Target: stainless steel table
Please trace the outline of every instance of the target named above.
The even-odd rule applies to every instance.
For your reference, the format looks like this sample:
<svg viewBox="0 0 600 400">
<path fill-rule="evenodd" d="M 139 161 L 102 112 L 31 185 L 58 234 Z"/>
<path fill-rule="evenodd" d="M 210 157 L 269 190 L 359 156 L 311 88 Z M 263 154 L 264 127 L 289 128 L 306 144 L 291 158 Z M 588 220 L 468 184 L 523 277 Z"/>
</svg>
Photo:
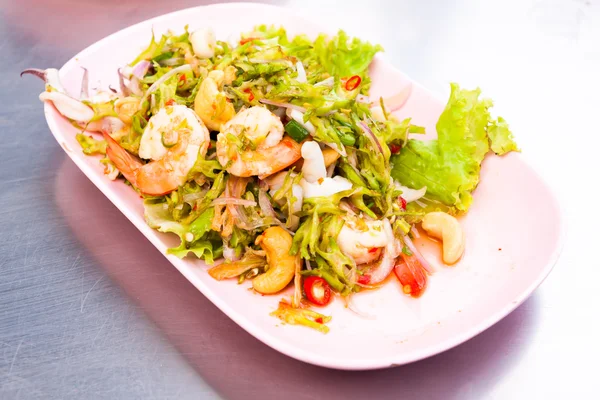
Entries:
<svg viewBox="0 0 600 400">
<path fill-rule="evenodd" d="M 570 232 L 562 257 L 551 276 L 526 303 L 492 328 L 453 350 L 411 365 L 380 371 L 346 373 L 307 365 L 273 351 L 236 326 L 188 283 L 84 177 L 50 135 L 37 97 L 43 85 L 32 79 L 19 79 L 18 72 L 27 67 L 60 66 L 79 50 L 112 32 L 155 15 L 203 3 L 198 1 L 133 0 L 127 1 L 15 0 L 1 2 L 0 22 L 0 399 L 187 399 L 208 398 L 317 399 L 375 398 L 380 399 L 597 398 L 600 327 L 598 320 L 600 265 L 598 253 L 598 172 L 600 64 L 600 5 L 597 0 L 487 1 L 472 0 L 359 2 L 279 1 L 275 3 L 312 12 L 316 20 L 383 44 L 390 59 L 408 74 L 433 90 L 449 93 L 448 82 L 454 80 L 466 86 L 481 86 L 497 103 L 496 111 L 510 122 L 527 157 L 562 196 Z"/>
</svg>

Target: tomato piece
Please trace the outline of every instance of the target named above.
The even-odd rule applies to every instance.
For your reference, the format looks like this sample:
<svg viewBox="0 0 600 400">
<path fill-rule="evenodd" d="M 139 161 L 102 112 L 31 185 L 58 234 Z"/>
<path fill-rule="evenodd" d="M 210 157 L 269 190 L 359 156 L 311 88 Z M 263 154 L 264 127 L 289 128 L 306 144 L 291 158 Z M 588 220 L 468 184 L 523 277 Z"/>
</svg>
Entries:
<svg viewBox="0 0 600 400">
<path fill-rule="evenodd" d="M 329 285 L 323 278 L 315 276 L 309 276 L 304 279 L 303 285 L 306 296 L 310 302 L 314 304 L 319 306 L 323 306 L 329 303 L 331 299 L 331 289 Z"/>
<path fill-rule="evenodd" d="M 366 285 L 370 283 L 371 276 L 369 275 L 359 275 L 357 282 L 360 284 Z"/>
<path fill-rule="evenodd" d="M 416 298 L 422 295 L 426 288 L 427 284 L 427 275 L 417 258 L 413 254 L 411 257 L 401 252 L 401 257 L 397 260 L 394 271 L 402 286 L 402 289 L 404 293 Z"/>
<path fill-rule="evenodd" d="M 396 144 L 390 144 L 390 146 L 389 147 L 392 154 L 396 154 L 400 152 L 402 147 Z"/>
<path fill-rule="evenodd" d="M 345 84 L 345 88 L 347 91 L 351 91 L 355 89 L 360 85 L 361 81 L 361 80 L 360 76 L 356 75 L 354 75 L 347 80 Z"/>
</svg>

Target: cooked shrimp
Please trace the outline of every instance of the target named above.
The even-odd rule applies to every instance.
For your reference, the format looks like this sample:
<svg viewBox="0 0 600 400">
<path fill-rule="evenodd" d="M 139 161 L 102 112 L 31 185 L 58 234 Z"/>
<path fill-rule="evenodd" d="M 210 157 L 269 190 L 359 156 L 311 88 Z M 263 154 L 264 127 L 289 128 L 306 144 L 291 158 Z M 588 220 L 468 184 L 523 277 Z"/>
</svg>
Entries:
<svg viewBox="0 0 600 400">
<path fill-rule="evenodd" d="M 279 118 L 264 107 L 255 106 L 240 112 L 224 126 L 217 139 L 217 158 L 230 174 L 242 177 L 246 177 L 258 175 L 261 179 L 285 168 L 297 161 L 301 156 L 301 147 L 296 141 L 284 135 L 284 128 Z"/>
<path fill-rule="evenodd" d="M 195 163 L 199 154 L 204 156 L 210 143 L 209 132 L 191 109 L 181 105 L 176 105 L 163 108 L 150 119 L 141 139 L 139 153 L 140 157 L 152 160 L 146 164 L 139 158 L 129 153 L 124 149 L 108 133 L 103 132 L 104 136 L 108 143 L 107 155 L 129 182 L 143 193 L 156 196 L 167 194 L 186 182 L 188 173 Z"/>
<path fill-rule="evenodd" d="M 210 72 L 206 78 L 202 81 L 194 102 L 194 109 L 200 118 L 209 129 L 220 131 L 223 125 L 235 116 L 235 109 L 221 90 L 226 78 L 225 72 L 220 70 L 215 70 Z"/>
<path fill-rule="evenodd" d="M 388 236 L 384 228 L 384 222 L 380 220 L 365 220 L 357 216 L 347 215 L 343 226 L 338 235 L 337 242 L 342 252 L 353 259 L 359 265 L 377 261 L 381 255 L 381 250 L 388 244 Z"/>
</svg>

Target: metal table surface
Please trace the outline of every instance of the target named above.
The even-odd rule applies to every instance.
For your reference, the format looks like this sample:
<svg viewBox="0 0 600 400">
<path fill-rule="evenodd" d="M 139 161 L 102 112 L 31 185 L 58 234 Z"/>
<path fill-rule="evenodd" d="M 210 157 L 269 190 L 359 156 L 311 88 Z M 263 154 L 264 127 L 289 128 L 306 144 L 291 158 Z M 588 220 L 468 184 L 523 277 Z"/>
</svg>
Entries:
<svg viewBox="0 0 600 400">
<path fill-rule="evenodd" d="M 0 399 L 136 399 L 259 398 L 268 399 L 365 398 L 468 399 L 491 398 L 591 398 L 597 389 L 600 328 L 598 320 L 600 265 L 598 254 L 598 155 L 599 136 L 600 6 L 598 0 L 480 1 L 475 0 L 358 2 L 282 1 L 272 2 L 314 13 L 314 19 L 384 45 L 389 59 L 415 79 L 435 91 L 448 93 L 450 80 L 472 87 L 479 85 L 496 103 L 496 111 L 509 121 L 528 160 L 540 170 L 562 198 L 569 232 L 563 254 L 552 274 L 528 301 L 499 323 L 463 345 L 426 360 L 398 368 L 365 372 L 342 372 L 307 365 L 275 352 L 239 328 L 189 284 L 80 172 L 50 135 L 38 97 L 43 85 L 33 79 L 19 79 L 18 72 L 27 67 L 59 67 L 75 53 L 108 34 L 152 16 L 202 3 L 198 1 L 133 0 L 129 1 L 17 0 L 1 2 L 0 15 L 0 222 Z"/>
</svg>

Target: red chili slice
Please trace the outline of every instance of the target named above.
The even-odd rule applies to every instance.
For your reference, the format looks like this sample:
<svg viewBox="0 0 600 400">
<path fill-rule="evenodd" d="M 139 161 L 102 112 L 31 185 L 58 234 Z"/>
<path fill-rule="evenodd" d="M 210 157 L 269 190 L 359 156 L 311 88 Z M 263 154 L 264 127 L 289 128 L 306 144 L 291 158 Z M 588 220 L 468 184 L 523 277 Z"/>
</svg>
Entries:
<svg viewBox="0 0 600 400">
<path fill-rule="evenodd" d="M 251 90 L 252 89 L 246 88 L 248 89 L 244 89 L 245 94 L 246 93 L 250 93 L 248 101 L 251 102 L 253 101 L 255 97 Z"/>
<path fill-rule="evenodd" d="M 345 88 L 347 91 L 351 91 L 355 89 L 360 85 L 361 81 L 361 80 L 360 76 L 356 75 L 354 75 L 347 80 L 345 84 Z"/>
<path fill-rule="evenodd" d="M 405 211 L 407 206 L 407 201 L 401 196 L 399 196 L 398 200 L 400 204 L 402 210 Z"/>
<path fill-rule="evenodd" d="M 303 287 L 307 298 L 310 302 L 314 304 L 319 306 L 323 306 L 329 303 L 331 299 L 331 289 L 329 285 L 323 278 L 315 276 L 309 276 L 304 279 Z"/>
<path fill-rule="evenodd" d="M 390 146 L 389 147 L 392 154 L 396 154 L 400 152 L 401 150 L 401 146 L 394 144 L 390 144 Z"/>
</svg>

